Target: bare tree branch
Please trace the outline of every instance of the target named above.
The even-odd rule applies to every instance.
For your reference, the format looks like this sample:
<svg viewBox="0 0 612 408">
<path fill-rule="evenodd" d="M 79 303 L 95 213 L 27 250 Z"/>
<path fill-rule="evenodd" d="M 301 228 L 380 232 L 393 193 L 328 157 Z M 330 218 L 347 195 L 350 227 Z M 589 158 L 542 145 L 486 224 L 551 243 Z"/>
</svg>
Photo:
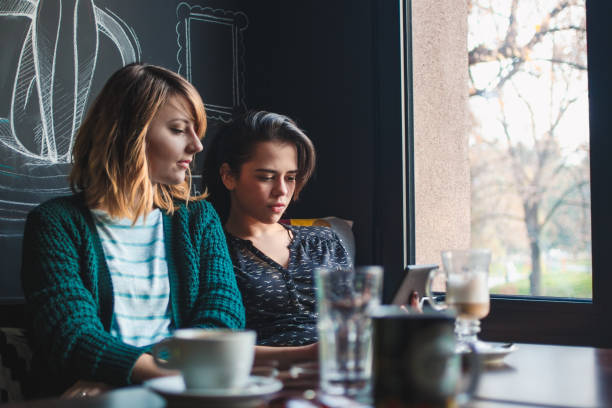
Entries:
<svg viewBox="0 0 612 408">
<path fill-rule="evenodd" d="M 586 28 L 579 26 L 569 25 L 571 26 L 561 27 L 555 27 L 544 30 L 540 29 L 540 32 L 545 35 L 547 34 L 565 31 L 576 31 L 586 33 Z"/>
<path fill-rule="evenodd" d="M 529 193 L 525 187 L 530 185 L 527 175 L 523 166 L 522 166 L 520 158 L 515 146 L 512 142 L 512 137 L 510 133 L 509 126 L 503 105 L 502 98 L 499 99 L 501 107 L 502 117 L 499 119 L 503 129 L 506 141 L 507 149 L 509 155 L 511 159 L 511 164 L 513 171 L 511 172 L 515 179 L 517 191 L 524 200 L 526 196 Z"/>
<path fill-rule="evenodd" d="M 547 213 L 544 218 L 540 225 L 542 229 L 552 217 L 559 207 L 565 204 L 565 198 L 575 191 L 583 186 L 589 184 L 585 179 L 581 182 L 573 185 L 566 189 L 562 195 L 557 199 L 551 208 Z"/>
<path fill-rule="evenodd" d="M 568 65 L 579 70 L 584 70 L 584 71 L 588 70 L 588 67 L 584 65 L 569 61 L 567 61 L 559 59 L 532 59 L 532 61 L 540 61 L 549 62 L 555 64 L 563 64 Z"/>
<path fill-rule="evenodd" d="M 520 47 L 517 44 L 517 24 L 516 15 L 518 4 L 518 0 L 513 0 L 511 5 L 510 14 L 508 18 L 508 28 L 504 39 L 498 47 L 493 48 L 489 48 L 482 43 L 468 52 L 468 65 L 472 66 L 480 63 L 487 62 L 500 61 L 508 59 L 512 60 L 512 69 L 504 75 L 499 77 L 499 81 L 494 88 L 500 89 L 505 83 L 509 79 L 520 70 L 520 68 L 528 59 L 534 46 L 542 41 L 545 36 L 561 30 L 561 28 L 549 28 L 551 20 L 566 8 L 574 4 L 574 0 L 562 0 L 559 4 L 543 17 L 538 29 L 534 34 L 530 40 L 524 45 Z M 482 96 L 487 90 L 474 88 L 470 90 L 469 96 Z M 575 64 L 568 61 L 562 61 L 562 63 Z"/>
</svg>

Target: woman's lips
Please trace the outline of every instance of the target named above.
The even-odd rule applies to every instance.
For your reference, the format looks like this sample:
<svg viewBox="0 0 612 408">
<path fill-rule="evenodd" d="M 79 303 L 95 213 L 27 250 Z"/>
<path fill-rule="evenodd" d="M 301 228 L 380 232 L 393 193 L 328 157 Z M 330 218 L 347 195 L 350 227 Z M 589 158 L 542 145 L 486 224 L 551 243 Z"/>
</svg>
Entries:
<svg viewBox="0 0 612 408">
<path fill-rule="evenodd" d="M 179 167 L 186 169 L 189 167 L 191 160 L 183 160 L 178 162 Z"/>
</svg>

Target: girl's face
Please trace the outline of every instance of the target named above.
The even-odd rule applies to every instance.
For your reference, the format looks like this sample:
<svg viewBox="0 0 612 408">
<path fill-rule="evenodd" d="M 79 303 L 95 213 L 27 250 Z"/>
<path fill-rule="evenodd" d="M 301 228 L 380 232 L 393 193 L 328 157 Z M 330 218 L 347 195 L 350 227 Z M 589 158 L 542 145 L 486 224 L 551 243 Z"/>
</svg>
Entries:
<svg viewBox="0 0 612 408">
<path fill-rule="evenodd" d="M 246 221 L 270 224 L 278 222 L 292 199 L 295 190 L 297 171 L 297 151 L 295 145 L 271 141 L 256 143 L 252 158 L 243 164 L 238 176 L 231 173 L 228 165 L 224 164 L 221 169 L 222 178 L 226 188 L 230 191 L 231 201 L 230 217 L 239 217 Z"/>
<path fill-rule="evenodd" d="M 185 180 L 186 172 L 196 153 L 202 151 L 202 145 L 195 130 L 195 126 L 190 114 L 190 105 L 187 99 L 180 95 L 176 95 L 169 98 L 166 104 L 161 107 L 151 122 L 146 137 L 147 146 L 146 152 L 151 182 L 172 185 L 181 183 Z"/>
</svg>

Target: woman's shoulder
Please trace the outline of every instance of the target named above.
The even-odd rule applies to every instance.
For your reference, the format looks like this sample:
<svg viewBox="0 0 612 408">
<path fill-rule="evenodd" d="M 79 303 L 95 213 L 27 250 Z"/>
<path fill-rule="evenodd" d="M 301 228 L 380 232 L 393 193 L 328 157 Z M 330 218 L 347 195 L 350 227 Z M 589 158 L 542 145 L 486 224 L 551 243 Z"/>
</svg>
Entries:
<svg viewBox="0 0 612 408">
<path fill-rule="evenodd" d="M 80 213 L 83 208 L 86 208 L 82 194 L 74 194 L 72 195 L 60 196 L 52 198 L 43 202 L 34 208 L 30 213 L 33 215 L 56 216 L 65 216 L 74 213 Z"/>
<path fill-rule="evenodd" d="M 72 195 L 53 198 L 42 203 L 29 212 L 26 222 L 24 233 L 24 241 L 26 235 L 30 236 L 34 234 L 45 239 L 61 239 L 68 236 L 74 237 L 87 234 L 91 226 L 88 216 L 89 211 L 80 194 Z"/>
<path fill-rule="evenodd" d="M 221 240 L 225 241 L 220 220 L 213 206 L 207 200 L 193 200 L 193 201 L 177 203 L 178 207 L 171 215 L 163 214 L 170 222 L 179 228 L 177 231 L 182 231 L 183 234 L 192 234 L 199 237 L 206 235 L 212 240 L 211 234 L 215 236 L 215 240 Z"/>
<path fill-rule="evenodd" d="M 214 208 L 211 203 L 207 200 L 203 199 L 193 200 L 186 203 L 185 201 L 177 201 L 176 204 L 178 208 L 175 213 L 181 214 L 185 214 L 190 217 L 218 218 L 217 214 Z"/>
</svg>

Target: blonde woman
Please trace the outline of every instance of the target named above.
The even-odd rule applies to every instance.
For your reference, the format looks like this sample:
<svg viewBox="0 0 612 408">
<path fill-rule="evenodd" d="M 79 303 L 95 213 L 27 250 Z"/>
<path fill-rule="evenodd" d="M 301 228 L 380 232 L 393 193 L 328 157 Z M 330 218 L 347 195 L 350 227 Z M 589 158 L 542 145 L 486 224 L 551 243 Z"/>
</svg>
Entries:
<svg viewBox="0 0 612 408">
<path fill-rule="evenodd" d="M 45 376 L 38 382 L 47 394 L 64 392 L 64 397 L 80 397 L 96 394 L 110 387 L 127 385 L 170 373 L 157 368 L 148 350 L 150 346 L 182 327 L 244 328 L 245 317 L 223 231 L 216 212 L 203 198 L 190 196 L 190 166 L 195 154 L 202 150 L 201 140 L 207 127 L 203 102 L 195 88 L 179 75 L 160 67 L 132 63 L 113 74 L 93 104 L 78 132 L 73 150 L 73 168 L 69 178 L 74 195 L 51 200 L 40 205 L 28 215 L 23 242 L 22 283 L 31 324 L 29 332 L 33 348 L 35 370 Z"/>
</svg>

